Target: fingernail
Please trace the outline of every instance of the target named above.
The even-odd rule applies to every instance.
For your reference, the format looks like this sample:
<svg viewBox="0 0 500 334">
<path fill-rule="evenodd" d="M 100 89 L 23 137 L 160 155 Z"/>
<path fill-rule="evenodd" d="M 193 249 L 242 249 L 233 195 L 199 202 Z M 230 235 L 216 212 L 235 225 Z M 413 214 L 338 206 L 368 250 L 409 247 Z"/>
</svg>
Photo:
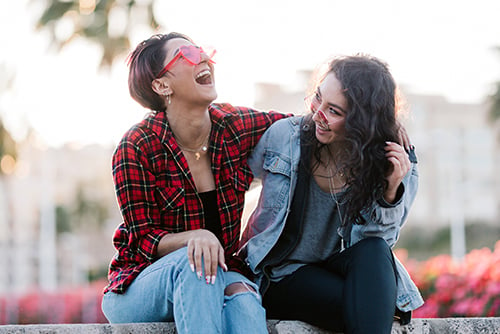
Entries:
<svg viewBox="0 0 500 334">
<path fill-rule="evenodd" d="M 195 270 L 194 265 L 192 264 L 190 264 L 191 271 L 194 272 Z"/>
<path fill-rule="evenodd" d="M 223 264 L 224 268 L 223 266 L 224 271 L 226 271 L 227 273 L 228 269 L 228 268 L 226 264 L 225 263 Z"/>
<path fill-rule="evenodd" d="M 216 276 L 214 275 L 212 276 L 211 277 L 211 283 L 212 285 L 216 283 L 215 282 Z"/>
<path fill-rule="evenodd" d="M 207 275 L 205 278 L 206 283 L 209 284 L 210 282 L 210 276 Z"/>
<path fill-rule="evenodd" d="M 198 271 L 197 274 L 198 279 L 201 279 L 202 275 L 202 272 L 200 271 Z"/>
</svg>

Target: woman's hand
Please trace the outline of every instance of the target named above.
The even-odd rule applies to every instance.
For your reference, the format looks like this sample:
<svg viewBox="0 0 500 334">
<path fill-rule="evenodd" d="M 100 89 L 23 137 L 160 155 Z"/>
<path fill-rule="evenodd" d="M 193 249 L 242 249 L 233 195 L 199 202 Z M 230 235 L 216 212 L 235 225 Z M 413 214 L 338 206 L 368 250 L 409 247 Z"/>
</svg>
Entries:
<svg viewBox="0 0 500 334">
<path fill-rule="evenodd" d="M 411 145 L 411 144 L 409 136 L 405 128 L 402 124 L 398 122 L 398 134 L 399 144 L 403 146 L 407 152 L 408 150 L 409 152 Z"/>
<path fill-rule="evenodd" d="M 199 279 L 202 277 L 203 268 L 204 268 L 206 284 L 210 283 L 214 284 L 217 272 L 217 266 L 220 265 L 227 272 L 227 267 L 225 263 L 224 250 L 216 236 L 208 230 L 202 229 L 189 231 L 189 237 L 187 241 L 187 246 L 188 258 L 192 271 L 196 273 Z"/>
<path fill-rule="evenodd" d="M 409 170 L 411 166 L 409 158 L 402 145 L 392 142 L 386 142 L 385 150 L 386 154 L 385 155 L 391 164 L 391 166 L 386 177 L 387 183 L 388 181 L 388 186 L 384 194 L 384 198 L 388 203 L 392 203 L 395 201 L 398 189 L 402 180 Z"/>
</svg>

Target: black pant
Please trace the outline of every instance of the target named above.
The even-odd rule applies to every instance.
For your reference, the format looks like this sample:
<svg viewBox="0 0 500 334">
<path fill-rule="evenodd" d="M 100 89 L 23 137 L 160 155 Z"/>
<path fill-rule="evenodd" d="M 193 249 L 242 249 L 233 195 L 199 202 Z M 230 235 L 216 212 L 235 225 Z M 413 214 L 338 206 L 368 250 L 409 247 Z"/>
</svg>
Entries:
<svg viewBox="0 0 500 334">
<path fill-rule="evenodd" d="M 391 250 L 383 239 L 372 237 L 363 240 L 335 255 L 325 263 L 314 265 L 306 265 L 280 281 L 272 283 L 264 296 L 263 303 L 267 311 L 267 317 L 272 319 L 299 320 L 330 330 L 347 333 L 364 333 L 377 334 L 390 333 L 395 312 L 396 290 L 396 283 L 395 264 Z"/>
</svg>

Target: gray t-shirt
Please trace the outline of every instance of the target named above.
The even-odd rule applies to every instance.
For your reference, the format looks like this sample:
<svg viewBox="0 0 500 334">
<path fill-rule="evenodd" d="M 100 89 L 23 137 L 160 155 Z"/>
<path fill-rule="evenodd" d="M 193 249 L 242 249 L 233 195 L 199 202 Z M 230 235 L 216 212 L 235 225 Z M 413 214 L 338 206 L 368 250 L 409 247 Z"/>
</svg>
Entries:
<svg viewBox="0 0 500 334">
<path fill-rule="evenodd" d="M 278 281 L 286 276 L 291 274 L 304 265 L 323 262 L 333 254 L 340 250 L 340 237 L 336 231 L 340 225 L 340 220 L 336 199 L 341 200 L 344 192 L 340 192 L 333 195 L 328 192 L 324 192 L 312 178 L 310 183 L 308 204 L 304 216 L 304 223 L 301 237 L 296 247 L 288 256 L 281 265 L 274 267 L 271 272 L 271 281 Z"/>
</svg>

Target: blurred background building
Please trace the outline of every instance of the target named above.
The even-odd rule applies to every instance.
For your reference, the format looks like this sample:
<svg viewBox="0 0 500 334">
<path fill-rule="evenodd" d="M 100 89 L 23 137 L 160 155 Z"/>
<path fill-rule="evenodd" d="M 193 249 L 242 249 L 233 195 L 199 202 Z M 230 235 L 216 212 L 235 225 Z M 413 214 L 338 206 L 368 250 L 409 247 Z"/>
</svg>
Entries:
<svg viewBox="0 0 500 334">
<path fill-rule="evenodd" d="M 0 245 L 2 253 L 0 266 L 5 269 L 0 271 L 0 293 L 13 292 L 20 292 L 38 287 L 46 291 L 53 291 L 60 287 L 85 284 L 97 276 L 102 278 L 105 274 L 105 268 L 113 253 L 111 240 L 113 229 L 120 221 L 111 178 L 110 163 L 112 148 L 98 145 L 75 147 L 68 145 L 58 148 L 41 147 L 35 137 L 31 136 L 18 145 L 16 170 L 9 175 L 4 175 L 0 180 Z"/>
</svg>

